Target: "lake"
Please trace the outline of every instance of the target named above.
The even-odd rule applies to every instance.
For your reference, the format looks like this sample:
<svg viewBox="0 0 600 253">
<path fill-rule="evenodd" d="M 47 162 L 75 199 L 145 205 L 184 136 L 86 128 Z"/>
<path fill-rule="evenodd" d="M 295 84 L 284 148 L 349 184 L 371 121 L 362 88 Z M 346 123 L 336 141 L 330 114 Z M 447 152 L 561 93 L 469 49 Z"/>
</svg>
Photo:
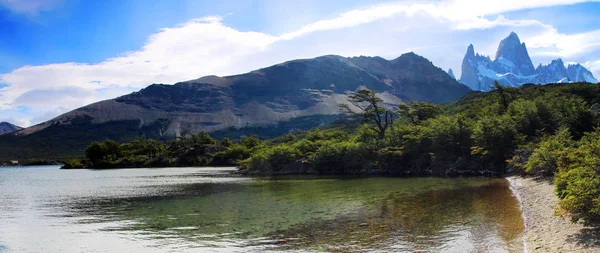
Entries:
<svg viewBox="0 0 600 253">
<path fill-rule="evenodd" d="M 29 167 L 0 167 L 0 252 L 262 252 L 266 251 L 315 252 L 524 252 L 522 239 L 524 226 L 518 202 L 509 189 L 509 183 L 503 178 L 364 178 L 301 176 L 277 177 L 242 177 L 234 174 L 235 168 L 177 168 L 98 170 L 59 170 L 57 166 L 33 166 Z"/>
</svg>

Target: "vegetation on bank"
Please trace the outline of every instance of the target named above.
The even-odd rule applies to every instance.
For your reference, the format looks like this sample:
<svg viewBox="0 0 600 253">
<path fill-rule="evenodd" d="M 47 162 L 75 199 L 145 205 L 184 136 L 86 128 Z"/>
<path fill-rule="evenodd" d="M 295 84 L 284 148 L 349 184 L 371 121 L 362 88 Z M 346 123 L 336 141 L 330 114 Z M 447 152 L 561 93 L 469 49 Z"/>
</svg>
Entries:
<svg viewBox="0 0 600 253">
<path fill-rule="evenodd" d="M 86 150 L 87 161 L 75 160 L 68 163 L 64 167 L 90 167 L 99 168 L 172 166 L 239 165 L 240 171 L 250 174 L 372 174 L 402 176 L 502 175 L 507 172 L 516 172 L 543 175 L 554 175 L 562 212 L 570 214 L 573 219 L 584 218 L 588 221 L 598 221 L 600 217 L 600 132 L 598 115 L 600 107 L 600 86 L 584 83 L 574 84 L 534 85 L 512 88 L 496 85 L 493 91 L 485 93 L 474 92 L 451 104 L 439 105 L 417 102 L 391 109 L 373 91 L 359 91 L 351 96 L 352 104 L 340 105 L 350 116 L 349 124 L 335 124 L 306 131 L 297 131 L 263 142 L 254 137 L 246 137 L 237 142 L 226 139 L 217 142 L 205 133 L 179 138 L 168 143 L 144 139 L 122 144 L 111 141 L 91 144 Z"/>
<path fill-rule="evenodd" d="M 598 116 L 600 112 L 600 86 L 584 83 L 575 84 L 528 85 L 518 88 L 503 87 L 497 84 L 490 93 L 472 93 L 457 102 L 441 106 L 426 103 L 414 102 L 409 105 L 401 105 L 393 112 L 382 107 L 381 100 L 371 98 L 368 92 L 354 94 L 354 103 L 359 110 L 351 114 L 365 124 L 356 129 L 336 128 L 323 130 L 317 129 L 303 133 L 289 134 L 273 140 L 240 163 L 241 170 L 249 173 L 272 174 L 306 173 L 327 174 L 367 174 L 371 173 L 406 176 L 500 175 L 509 172 L 543 175 L 555 175 L 556 190 L 560 200 L 560 212 L 567 213 L 575 220 L 583 217 L 588 221 L 598 221 L 600 217 L 600 132 Z M 342 105 L 345 110 L 353 105 Z"/>
<path fill-rule="evenodd" d="M 71 159 L 65 162 L 64 169 L 81 168 L 95 168 L 99 169 L 110 168 L 126 168 L 190 166 L 216 166 L 235 165 L 239 161 L 248 158 L 253 150 L 263 144 L 256 136 L 245 137 L 235 142 L 225 137 L 222 141 L 217 141 L 204 132 L 188 136 L 183 136 L 167 142 L 163 142 L 151 139 L 136 139 L 130 142 L 122 143 L 111 140 L 91 143 L 85 150 L 86 159 Z"/>
</svg>

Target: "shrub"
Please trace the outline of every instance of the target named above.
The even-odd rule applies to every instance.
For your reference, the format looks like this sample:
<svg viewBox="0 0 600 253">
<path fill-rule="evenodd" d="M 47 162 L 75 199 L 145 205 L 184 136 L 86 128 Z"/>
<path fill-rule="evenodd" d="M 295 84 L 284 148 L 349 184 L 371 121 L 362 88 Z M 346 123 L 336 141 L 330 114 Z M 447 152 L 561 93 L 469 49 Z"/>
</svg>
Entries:
<svg viewBox="0 0 600 253">
<path fill-rule="evenodd" d="M 321 173 L 328 174 L 357 174 L 362 172 L 366 172 L 369 166 L 375 161 L 374 148 L 364 144 L 347 141 L 346 142 L 332 143 L 328 143 L 317 150 L 311 158 L 314 168 Z"/>
<path fill-rule="evenodd" d="M 576 221 L 582 218 L 589 222 L 600 222 L 600 175 L 598 169 L 586 166 L 581 166 L 570 170 L 558 173 L 555 178 L 555 183 L 558 195 L 560 199 L 559 203 L 563 211 L 572 215 L 572 220 Z"/>
<path fill-rule="evenodd" d="M 472 136 L 474 145 L 471 149 L 472 153 L 480 158 L 480 165 L 482 169 L 488 167 L 495 169 L 498 172 L 504 172 L 504 167 L 507 161 L 511 156 L 512 151 L 515 146 L 514 140 L 517 133 L 515 129 L 513 121 L 505 115 L 503 116 L 486 116 L 478 120 L 474 126 Z"/>
<path fill-rule="evenodd" d="M 70 169 L 87 168 L 90 166 L 89 161 L 84 159 L 83 159 L 74 158 L 67 161 L 65 161 L 63 167 L 62 165 L 62 169 Z"/>
<path fill-rule="evenodd" d="M 252 149 L 261 145 L 261 141 L 260 140 L 257 136 L 253 135 L 252 136 L 248 136 L 243 138 L 240 140 L 240 144 L 248 148 L 248 149 Z"/>
<path fill-rule="evenodd" d="M 559 203 L 562 211 L 571 214 L 574 222 L 582 218 L 589 222 L 600 222 L 600 128 L 595 131 L 587 134 L 579 141 L 577 148 L 571 148 L 565 151 L 564 156 L 559 160 L 558 172 L 555 177 L 555 181 L 556 193 L 560 199 Z"/>
<path fill-rule="evenodd" d="M 524 166 L 527 173 L 547 175 L 553 175 L 557 170 L 559 157 L 561 157 L 566 147 L 572 145 L 570 133 L 568 128 L 562 126 L 556 134 L 548 138 L 545 138 L 533 152 L 526 162 Z"/>
<path fill-rule="evenodd" d="M 286 144 L 282 144 L 280 145 L 266 148 L 262 150 L 256 152 L 248 159 L 240 163 L 241 168 L 246 170 L 257 171 L 267 171 L 269 170 L 274 172 L 279 171 L 283 169 L 292 162 L 301 157 L 301 153 L 295 148 Z"/>
<path fill-rule="evenodd" d="M 251 153 L 250 149 L 245 146 L 238 144 L 233 144 L 226 149 L 228 150 L 218 152 L 214 154 L 211 164 L 216 165 L 235 165 L 240 161 L 246 159 L 250 157 Z"/>
</svg>

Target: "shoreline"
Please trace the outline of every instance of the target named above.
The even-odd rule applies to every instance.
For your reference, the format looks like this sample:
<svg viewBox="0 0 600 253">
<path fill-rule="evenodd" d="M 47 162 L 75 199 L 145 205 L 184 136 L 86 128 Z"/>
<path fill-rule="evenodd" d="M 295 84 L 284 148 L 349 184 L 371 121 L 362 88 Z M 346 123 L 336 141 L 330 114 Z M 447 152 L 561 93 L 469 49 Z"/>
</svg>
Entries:
<svg viewBox="0 0 600 253">
<path fill-rule="evenodd" d="M 570 220 L 554 215 L 554 207 L 557 206 L 558 197 L 554 194 L 554 185 L 551 177 L 543 178 L 525 177 L 512 175 L 505 178 L 510 182 L 511 189 L 518 200 L 520 204 L 525 225 L 523 240 L 525 252 L 529 253 L 536 252 L 600 252 L 600 229 L 594 229 L 590 227 L 586 227 L 582 222 L 572 223 Z"/>
</svg>

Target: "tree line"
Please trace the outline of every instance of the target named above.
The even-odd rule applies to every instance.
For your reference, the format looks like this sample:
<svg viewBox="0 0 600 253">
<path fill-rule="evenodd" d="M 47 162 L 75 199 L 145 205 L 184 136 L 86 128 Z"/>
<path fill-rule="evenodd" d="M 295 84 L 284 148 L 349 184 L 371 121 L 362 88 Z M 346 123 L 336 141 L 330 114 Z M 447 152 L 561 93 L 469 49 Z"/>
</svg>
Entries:
<svg viewBox="0 0 600 253">
<path fill-rule="evenodd" d="M 497 83 L 491 92 L 473 92 L 456 102 L 440 105 L 418 102 L 392 106 L 385 104 L 375 91 L 361 90 L 349 95 L 350 103 L 339 106 L 349 119 L 310 130 L 293 132 L 270 140 L 262 141 L 253 136 L 234 141 L 227 139 L 217 141 L 204 132 L 181 137 L 166 143 L 142 138 L 125 144 L 109 141 L 92 143 L 86 150 L 86 159 L 67 162 L 65 168 L 80 167 L 106 168 L 226 165 L 238 165 L 241 172 L 248 174 L 319 174 L 352 175 L 427 176 L 485 175 L 500 176 L 508 172 L 554 176 L 557 194 L 560 199 L 560 211 L 568 214 L 575 219 L 584 218 L 588 221 L 600 221 L 600 131 L 598 127 L 600 110 L 600 86 L 586 83 L 543 85 L 527 85 L 517 88 L 505 87 Z"/>
</svg>

